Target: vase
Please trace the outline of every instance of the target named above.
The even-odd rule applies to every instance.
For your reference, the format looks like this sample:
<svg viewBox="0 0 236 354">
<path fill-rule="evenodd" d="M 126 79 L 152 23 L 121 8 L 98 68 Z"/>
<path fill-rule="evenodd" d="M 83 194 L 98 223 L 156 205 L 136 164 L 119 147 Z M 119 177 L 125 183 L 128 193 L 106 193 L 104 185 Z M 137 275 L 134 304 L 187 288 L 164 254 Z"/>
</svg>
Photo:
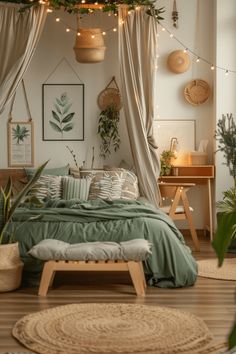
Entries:
<svg viewBox="0 0 236 354">
<path fill-rule="evenodd" d="M 21 261 L 19 252 L 18 243 L 13 243 L 7 244 L 0 245 L 0 292 L 5 292 L 17 289 L 21 284 L 23 266 L 23 262 Z"/>
</svg>

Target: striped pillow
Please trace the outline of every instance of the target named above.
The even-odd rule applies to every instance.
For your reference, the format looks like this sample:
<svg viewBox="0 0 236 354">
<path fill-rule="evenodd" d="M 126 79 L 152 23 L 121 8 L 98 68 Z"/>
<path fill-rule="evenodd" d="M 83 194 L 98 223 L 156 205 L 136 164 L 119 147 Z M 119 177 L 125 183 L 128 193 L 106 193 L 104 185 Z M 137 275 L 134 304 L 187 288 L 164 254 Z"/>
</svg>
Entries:
<svg viewBox="0 0 236 354">
<path fill-rule="evenodd" d="M 84 178 L 82 179 L 70 177 L 63 177 L 62 182 L 62 191 L 63 189 L 62 197 L 67 200 L 77 198 L 82 200 L 86 200 L 88 199 L 89 191 L 91 180 L 90 178 Z"/>
<path fill-rule="evenodd" d="M 62 194 L 62 183 L 61 185 L 62 177 L 60 176 L 46 175 L 42 175 L 38 180 L 31 189 L 28 195 L 35 196 L 41 201 L 42 201 L 46 198 L 55 199 L 61 198 Z"/>
</svg>

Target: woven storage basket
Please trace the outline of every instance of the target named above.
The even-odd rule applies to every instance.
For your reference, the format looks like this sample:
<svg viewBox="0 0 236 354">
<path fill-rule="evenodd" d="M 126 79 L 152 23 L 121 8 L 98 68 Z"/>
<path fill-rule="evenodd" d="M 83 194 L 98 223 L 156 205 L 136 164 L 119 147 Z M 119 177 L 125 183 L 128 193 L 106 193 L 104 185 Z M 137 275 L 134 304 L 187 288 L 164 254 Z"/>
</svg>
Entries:
<svg viewBox="0 0 236 354">
<path fill-rule="evenodd" d="M 0 292 L 5 292 L 10 291 L 16 289 L 20 286 L 21 282 L 22 272 L 23 268 L 23 264 L 20 259 L 18 245 L 18 243 L 14 243 L 10 244 L 0 245 Z"/>
<path fill-rule="evenodd" d="M 85 63 L 95 63 L 100 62 L 104 60 L 105 52 L 106 48 L 104 43 L 104 39 L 100 28 L 78 28 L 77 32 L 81 34 L 76 36 L 76 40 L 74 48 L 75 55 L 78 62 Z"/>
<path fill-rule="evenodd" d="M 113 105 L 114 105 L 117 110 L 120 110 L 122 107 L 122 103 L 119 89 L 113 88 L 109 88 L 109 87 L 101 91 L 101 92 L 98 97 L 98 105 L 101 110 L 103 110 L 107 108 L 108 106 Z"/>
<path fill-rule="evenodd" d="M 191 104 L 195 106 L 197 106 L 202 104 L 206 102 L 209 98 L 211 94 L 211 90 L 207 82 L 203 80 L 200 79 L 196 79 L 192 81 L 185 87 L 184 92 L 184 96 L 187 101 Z"/>
</svg>

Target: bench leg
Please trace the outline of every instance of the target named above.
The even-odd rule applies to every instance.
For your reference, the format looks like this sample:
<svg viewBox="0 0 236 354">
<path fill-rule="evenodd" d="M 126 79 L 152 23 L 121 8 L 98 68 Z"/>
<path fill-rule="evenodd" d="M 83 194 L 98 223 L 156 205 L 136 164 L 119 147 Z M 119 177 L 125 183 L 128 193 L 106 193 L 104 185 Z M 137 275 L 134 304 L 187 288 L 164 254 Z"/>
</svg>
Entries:
<svg viewBox="0 0 236 354">
<path fill-rule="evenodd" d="M 41 296 L 46 296 L 48 291 L 49 286 L 52 285 L 52 284 L 54 277 L 55 272 L 54 267 L 54 263 L 53 261 L 49 261 L 44 264 L 43 272 L 41 278 L 39 290 L 38 295 Z"/>
<path fill-rule="evenodd" d="M 143 270 L 141 270 L 140 263 L 140 262 L 129 261 L 127 264 L 130 275 L 135 289 L 137 295 L 145 296 L 145 292 L 144 281 L 143 282 L 144 277 Z"/>
</svg>

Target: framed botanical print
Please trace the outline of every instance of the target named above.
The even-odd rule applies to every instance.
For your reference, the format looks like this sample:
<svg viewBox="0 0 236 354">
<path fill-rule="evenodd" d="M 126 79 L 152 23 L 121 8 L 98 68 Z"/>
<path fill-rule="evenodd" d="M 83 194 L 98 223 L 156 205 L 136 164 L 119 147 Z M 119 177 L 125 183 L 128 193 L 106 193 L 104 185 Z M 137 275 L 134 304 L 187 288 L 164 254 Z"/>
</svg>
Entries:
<svg viewBox="0 0 236 354">
<path fill-rule="evenodd" d="M 25 122 L 21 121 L 16 122 L 10 121 L 8 123 L 8 163 L 9 167 L 15 167 L 34 166 L 34 139 L 33 120 Z"/>
<path fill-rule="evenodd" d="M 43 102 L 43 140 L 56 141 L 80 141 L 84 140 L 84 84 L 43 84 L 42 90 Z"/>
</svg>

